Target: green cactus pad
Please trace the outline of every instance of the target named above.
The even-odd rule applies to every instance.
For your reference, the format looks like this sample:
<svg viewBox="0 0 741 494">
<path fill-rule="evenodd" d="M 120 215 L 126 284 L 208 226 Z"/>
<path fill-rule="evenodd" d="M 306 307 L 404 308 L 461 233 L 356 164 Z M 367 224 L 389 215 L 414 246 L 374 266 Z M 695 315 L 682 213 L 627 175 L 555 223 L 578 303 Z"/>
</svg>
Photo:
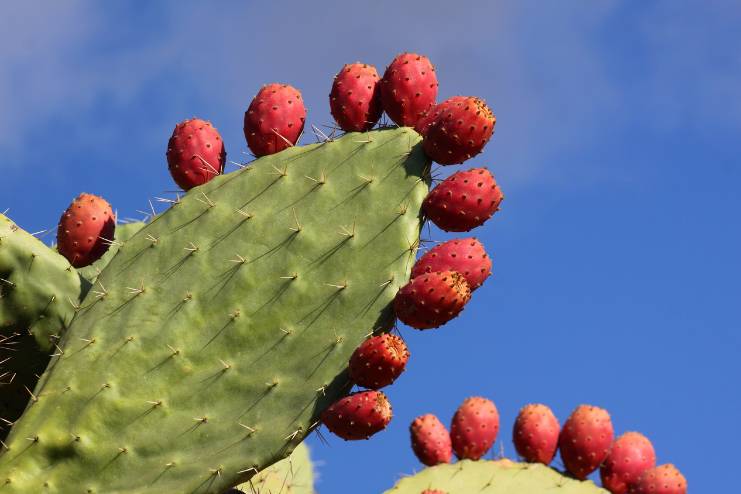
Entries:
<svg viewBox="0 0 741 494">
<path fill-rule="evenodd" d="M 303 442 L 293 452 L 288 458 L 284 459 L 262 471 L 244 484 L 240 485 L 237 489 L 243 492 L 251 494 L 314 494 L 314 474 L 309 449 Z"/>
<path fill-rule="evenodd" d="M 115 239 L 103 256 L 92 264 L 88 266 L 78 269 L 78 273 L 92 284 L 96 282 L 98 277 L 102 271 L 108 264 L 118 251 L 122 245 L 142 229 L 147 224 L 143 222 L 131 222 L 133 223 L 117 224 L 115 231 Z"/>
<path fill-rule="evenodd" d="M 36 238 L 20 228 L 4 215 L 0 215 L 0 330 L 4 336 L 18 331 L 32 334 L 40 347 L 45 350 L 51 350 L 54 343 L 75 314 L 75 306 L 89 286 L 63 256 L 55 252 Z"/>
<path fill-rule="evenodd" d="M 427 468 L 415 475 L 404 478 L 384 494 L 418 494 L 427 489 L 435 489 L 443 491 L 447 494 L 527 494 L 552 492 L 560 494 L 609 494 L 606 490 L 599 488 L 591 481 L 581 481 L 565 476 L 553 469 L 541 464 L 519 463 L 504 459 L 493 461 L 482 460 L 478 461 L 465 460 L 452 464 L 443 464 Z"/>
<path fill-rule="evenodd" d="M 0 417 L 8 422 L 0 422 L 0 439 L 4 439 L 7 432 L 7 424 L 16 420 L 32 398 L 31 392 L 49 360 L 59 336 L 73 317 L 82 294 L 89 286 L 70 265 L 66 259 L 52 250 L 36 238 L 20 228 L 4 215 L 0 215 Z"/>
<path fill-rule="evenodd" d="M 419 135 L 409 128 L 348 134 L 337 141 L 289 149 L 196 188 L 125 243 L 99 277 L 62 341 L 63 355 L 54 359 L 36 389 L 37 399 L 13 428 L 0 462 L 0 493 L 157 493 L 164 492 L 219 493 L 250 478 L 254 473 L 286 457 L 317 423 L 320 412 L 348 390 L 347 361 L 354 349 L 370 332 L 388 327 L 393 319 L 390 302 L 408 278 L 420 233 L 419 209 L 428 189 L 429 162 L 422 152 Z"/>
</svg>

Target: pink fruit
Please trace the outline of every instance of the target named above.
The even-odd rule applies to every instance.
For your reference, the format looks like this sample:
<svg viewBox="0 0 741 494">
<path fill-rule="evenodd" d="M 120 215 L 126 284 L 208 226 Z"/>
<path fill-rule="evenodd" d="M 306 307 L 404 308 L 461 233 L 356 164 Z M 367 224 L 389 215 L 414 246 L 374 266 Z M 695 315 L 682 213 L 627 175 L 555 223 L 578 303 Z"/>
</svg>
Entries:
<svg viewBox="0 0 741 494">
<path fill-rule="evenodd" d="M 452 107 L 456 102 L 464 100 L 467 97 L 461 96 L 455 96 L 438 104 L 431 106 L 418 120 L 414 127 L 417 132 L 424 137 L 432 124 L 439 115 L 445 111 L 448 107 Z"/>
<path fill-rule="evenodd" d="M 387 333 L 367 338 L 354 352 L 349 361 L 349 371 L 351 380 L 360 386 L 371 389 L 378 389 L 393 383 L 404 370 L 409 358 L 409 350 L 401 337 Z"/>
<path fill-rule="evenodd" d="M 600 470 L 602 486 L 607 489 L 613 494 L 626 494 L 630 486 L 636 483 L 643 473 L 655 466 L 656 458 L 652 443 L 643 435 L 637 432 L 627 432 L 615 440 L 611 447 L 608 455 Z"/>
<path fill-rule="evenodd" d="M 444 271 L 454 271 L 463 274 L 472 292 L 480 287 L 491 273 L 492 263 L 483 246 L 475 237 L 450 240 L 436 246 L 423 255 L 413 266 L 411 274 L 412 278 L 428 273 Z"/>
<path fill-rule="evenodd" d="M 58 250 L 70 263 L 75 268 L 87 266 L 100 258 L 108 249 L 114 238 L 115 228 L 115 218 L 110 204 L 103 198 L 90 194 L 82 193 L 73 201 L 62 215 L 58 224 L 57 235 Z"/>
<path fill-rule="evenodd" d="M 423 146 L 426 153 L 431 159 L 441 164 L 446 165 L 461 163 L 470 158 L 480 153 L 492 135 L 496 121 L 494 114 L 482 99 L 471 97 L 466 97 L 450 103 L 444 109 L 430 124 L 423 140 Z"/>
<path fill-rule="evenodd" d="M 513 430 L 513 441 L 518 454 L 526 461 L 532 463 L 542 463 L 546 465 L 550 464 L 554 457 L 558 446 L 558 440 L 560 429 L 559 422 L 549 407 L 542 404 L 528 404 L 519 411 Z"/>
<path fill-rule="evenodd" d="M 677 468 L 671 464 L 665 464 L 660 466 L 650 469 L 643 473 L 635 485 L 631 487 L 630 494 L 686 494 L 687 490 L 687 482 L 685 478 Z"/>
<path fill-rule="evenodd" d="M 478 397 L 472 397 L 466 399 L 456 411 L 451 424 L 451 438 L 453 450 L 459 459 L 466 459 L 477 460 L 486 454 L 495 442 L 499 429 L 499 415 L 495 404 L 486 398 Z"/>
<path fill-rule="evenodd" d="M 413 450 L 418 459 L 426 466 L 433 466 L 442 463 L 449 463 L 452 456 L 452 450 L 451 439 L 447 429 L 435 415 L 427 414 L 418 417 L 411 423 L 410 428 L 411 441 Z"/>
<path fill-rule="evenodd" d="M 435 328 L 449 321 L 458 315 L 470 298 L 470 288 L 463 275 L 452 271 L 443 271 L 434 273 L 427 273 L 414 278 L 399 290 L 394 301 L 394 307 L 397 317 L 404 323 L 417 329 L 426 329 Z"/>
<path fill-rule="evenodd" d="M 375 66 L 359 63 L 345 65 L 335 77 L 330 95 L 330 107 L 332 115 L 342 130 L 349 132 L 359 132 L 371 129 L 379 119 L 383 111 L 381 103 L 380 81 Z"/>
<path fill-rule="evenodd" d="M 423 493 L 420 494 L 448 494 L 445 492 L 440 490 L 432 489 L 427 489 L 421 492 Z"/>
<path fill-rule="evenodd" d="M 263 86 L 252 101 L 244 116 L 244 133 L 249 147 L 253 154 L 258 157 L 276 153 L 296 144 L 303 130 L 306 116 L 306 111 L 301 94 L 296 88 L 286 84 L 273 83 Z"/>
<path fill-rule="evenodd" d="M 581 405 L 574 410 L 565 423 L 559 437 L 559 446 L 562 459 L 567 470 L 578 479 L 583 480 L 600 466 L 607 457 L 614 435 L 613 428 L 609 413 L 601 408 L 588 405 Z"/>
<path fill-rule="evenodd" d="M 321 419 L 331 432 L 346 440 L 356 440 L 365 439 L 386 428 L 392 417 L 392 411 L 389 401 L 383 393 L 378 391 L 364 391 L 351 394 L 330 405 L 321 415 Z"/>
<path fill-rule="evenodd" d="M 383 108 L 391 119 L 399 126 L 414 126 L 430 107 L 435 104 L 438 88 L 438 83 L 434 68 L 427 57 L 412 53 L 404 53 L 397 56 L 387 68 L 381 81 L 381 96 Z"/>
<path fill-rule="evenodd" d="M 469 170 L 464 170 L 454 173 L 435 187 L 424 200 L 422 208 L 426 216 L 437 226 L 443 230 L 450 232 L 461 232 L 468 231 L 483 224 L 487 220 L 497 211 L 504 197 L 492 174 L 485 168 L 476 168 Z"/>
<path fill-rule="evenodd" d="M 226 156 L 225 147 L 220 135 L 210 122 L 194 118 L 177 124 L 169 140 L 166 154 L 169 170 L 177 185 L 186 191 L 196 186 L 204 184 L 223 172 Z"/>
</svg>

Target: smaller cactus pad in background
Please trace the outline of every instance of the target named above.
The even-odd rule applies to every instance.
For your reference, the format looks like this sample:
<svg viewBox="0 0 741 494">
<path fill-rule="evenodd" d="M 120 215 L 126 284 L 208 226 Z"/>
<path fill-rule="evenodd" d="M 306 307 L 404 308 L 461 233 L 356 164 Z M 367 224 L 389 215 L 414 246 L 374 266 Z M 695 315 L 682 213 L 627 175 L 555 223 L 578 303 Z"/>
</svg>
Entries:
<svg viewBox="0 0 741 494">
<path fill-rule="evenodd" d="M 528 494 L 554 492 L 561 494 L 609 494 L 606 490 L 600 488 L 590 481 L 580 481 L 567 477 L 548 467 L 538 464 L 517 463 L 505 459 L 493 461 L 482 460 L 478 461 L 465 460 L 452 464 L 443 464 L 427 468 L 416 475 L 403 478 L 384 494 L 418 494 L 426 489 L 435 489 L 451 494 Z"/>
<path fill-rule="evenodd" d="M 255 494 L 314 494 L 314 472 L 309 449 L 303 442 L 293 452 L 289 457 L 262 471 L 248 482 L 230 490 L 225 494 L 238 494 L 242 493 Z"/>
<path fill-rule="evenodd" d="M 75 314 L 75 307 L 89 288 L 89 284 L 76 271 L 65 258 L 19 227 L 4 215 L 0 215 L 0 418 L 7 420 L 0 425 L 0 440 L 6 437 L 8 424 L 17 419 L 30 401 L 36 397 L 32 393 L 39 376 L 46 366 L 61 335 Z"/>
</svg>

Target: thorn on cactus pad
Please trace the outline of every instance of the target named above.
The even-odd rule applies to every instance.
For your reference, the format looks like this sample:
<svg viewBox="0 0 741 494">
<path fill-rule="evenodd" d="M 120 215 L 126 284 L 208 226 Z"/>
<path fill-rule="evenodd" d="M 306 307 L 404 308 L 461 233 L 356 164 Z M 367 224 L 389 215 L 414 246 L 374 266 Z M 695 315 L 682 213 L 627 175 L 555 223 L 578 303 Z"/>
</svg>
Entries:
<svg viewBox="0 0 741 494">
<path fill-rule="evenodd" d="M 250 219 L 254 216 L 240 208 L 238 208 L 234 210 L 245 219 Z"/>
<path fill-rule="evenodd" d="M 247 430 L 250 435 L 255 433 L 257 431 L 256 429 L 241 423 L 238 423 L 238 425 Z"/>
</svg>

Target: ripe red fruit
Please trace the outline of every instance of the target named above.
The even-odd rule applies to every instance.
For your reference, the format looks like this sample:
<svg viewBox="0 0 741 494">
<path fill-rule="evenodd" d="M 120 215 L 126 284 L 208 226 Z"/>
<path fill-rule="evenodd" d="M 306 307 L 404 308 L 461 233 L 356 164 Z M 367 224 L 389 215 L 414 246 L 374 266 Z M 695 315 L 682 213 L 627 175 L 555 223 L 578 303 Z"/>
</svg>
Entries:
<svg viewBox="0 0 741 494">
<path fill-rule="evenodd" d="M 666 464 L 650 469 L 643 473 L 637 483 L 628 491 L 632 494 L 686 494 L 687 490 L 687 482 L 685 478 L 677 468 L 671 464 Z"/>
<path fill-rule="evenodd" d="M 445 110 L 454 105 L 458 102 L 463 100 L 467 97 L 461 96 L 455 96 L 438 104 L 431 106 L 418 120 L 414 127 L 417 132 L 424 137 L 432 124 L 438 116 L 442 114 Z"/>
<path fill-rule="evenodd" d="M 559 446 L 562 459 L 567 470 L 578 479 L 583 480 L 600 466 L 607 457 L 614 435 L 613 428 L 609 413 L 601 408 L 588 405 L 581 405 L 574 410 L 565 423 L 559 438 Z"/>
<path fill-rule="evenodd" d="M 371 129 L 379 119 L 383 111 L 381 103 L 380 81 L 379 76 L 374 66 L 361 63 L 354 63 L 345 65 L 335 77 L 330 95 L 329 94 L 331 114 L 342 130 L 349 132 L 359 132 Z"/>
<path fill-rule="evenodd" d="M 254 98 L 245 113 L 244 120 L 244 134 L 248 145 L 253 154 L 258 157 L 273 154 L 295 145 L 303 131 L 306 115 L 306 111 L 301 94 L 296 88 L 286 84 L 273 83 L 263 86 Z"/>
<path fill-rule="evenodd" d="M 526 461 L 532 463 L 542 463 L 546 465 L 550 464 L 554 457 L 558 446 L 558 440 L 560 429 L 559 422 L 549 407 L 542 404 L 528 404 L 519 411 L 513 430 L 513 441 L 518 454 Z"/>
<path fill-rule="evenodd" d="M 386 333 L 368 338 L 353 353 L 349 361 L 349 371 L 351 380 L 360 386 L 371 389 L 379 389 L 394 382 L 404 370 L 409 358 L 409 351 L 403 339 L 395 335 Z"/>
<path fill-rule="evenodd" d="M 449 463 L 452 457 L 452 450 L 451 439 L 447 429 L 435 415 L 431 414 L 427 414 L 418 417 L 411 423 L 410 428 L 411 441 L 413 450 L 418 459 L 426 466 L 433 466 L 442 463 Z"/>
<path fill-rule="evenodd" d="M 351 394 L 330 405 L 321 415 L 321 419 L 331 432 L 346 440 L 354 440 L 367 439 L 372 435 L 386 428 L 392 417 L 391 405 L 385 395 L 379 391 L 363 391 Z"/>
<path fill-rule="evenodd" d="M 409 283 L 402 287 L 397 294 L 394 301 L 394 307 L 397 317 L 404 323 L 417 329 L 426 329 L 435 328 L 449 321 L 458 315 L 470 298 L 470 288 L 463 275 L 452 271 L 442 271 L 444 272 L 428 273 L 411 279 Z"/>
<path fill-rule="evenodd" d="M 602 486 L 607 489 L 613 494 L 626 494 L 630 486 L 636 483 L 644 472 L 655 466 L 656 458 L 652 443 L 643 435 L 637 432 L 627 432 L 615 440 L 611 447 L 608 455 L 600 470 Z"/>
<path fill-rule="evenodd" d="M 444 109 L 433 121 L 429 126 L 423 141 L 423 146 L 426 153 L 431 159 L 443 165 L 447 165 L 460 163 L 480 153 L 492 135 L 496 121 L 494 114 L 482 99 L 471 97 L 466 97 L 449 103 Z"/>
<path fill-rule="evenodd" d="M 427 57 L 412 53 L 404 53 L 397 56 L 387 68 L 381 81 L 381 96 L 383 107 L 390 119 L 400 126 L 413 126 L 436 101 L 438 85 L 435 69 Z"/>
<path fill-rule="evenodd" d="M 87 266 L 100 258 L 108 249 L 114 238 L 115 228 L 115 218 L 110 204 L 104 199 L 92 194 L 82 193 L 73 201 L 62 215 L 58 224 L 57 235 L 58 252 L 68 259 L 71 265 L 76 268 Z"/>
<path fill-rule="evenodd" d="M 169 140 L 166 154 L 169 170 L 177 185 L 186 191 L 196 186 L 204 184 L 223 172 L 226 156 L 224 144 L 218 131 L 212 126 L 210 122 L 195 118 L 177 124 Z"/>
<path fill-rule="evenodd" d="M 472 292 L 480 287 L 491 273 L 492 263 L 483 246 L 475 237 L 450 240 L 436 246 L 424 254 L 413 266 L 411 274 L 412 278 L 428 273 L 444 271 L 454 271 L 463 274 Z"/>
<path fill-rule="evenodd" d="M 433 223 L 444 231 L 453 232 L 461 232 L 468 231 L 483 224 L 487 220 L 497 211 L 504 197 L 492 174 L 485 168 L 473 168 L 475 169 L 458 171 L 441 182 L 428 194 L 423 203 L 422 209 L 425 214 Z"/>
<path fill-rule="evenodd" d="M 453 450 L 459 459 L 466 459 L 477 460 L 486 454 L 495 442 L 499 429 L 499 415 L 495 404 L 486 398 L 478 397 L 472 397 L 466 399 L 456 411 L 451 424 L 451 438 Z"/>
</svg>

